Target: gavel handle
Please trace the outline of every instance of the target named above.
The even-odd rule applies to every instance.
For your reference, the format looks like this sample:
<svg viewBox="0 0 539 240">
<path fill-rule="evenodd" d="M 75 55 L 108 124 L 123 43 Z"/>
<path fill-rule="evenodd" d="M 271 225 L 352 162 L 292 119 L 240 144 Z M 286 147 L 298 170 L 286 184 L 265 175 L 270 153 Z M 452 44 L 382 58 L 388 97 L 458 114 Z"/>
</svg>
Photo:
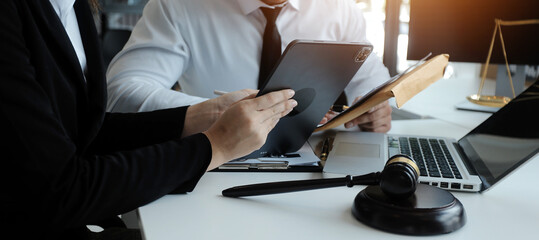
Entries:
<svg viewBox="0 0 539 240">
<path fill-rule="evenodd" d="M 226 189 L 222 191 L 222 195 L 226 197 L 240 197 L 262 195 L 282 193 L 301 191 L 335 187 L 346 186 L 351 187 L 355 185 L 371 185 L 379 183 L 379 178 L 380 172 L 353 177 L 349 175 L 342 178 L 313 179 L 309 180 L 304 180 L 288 181 L 265 183 L 248 185 L 238 186 Z"/>
</svg>

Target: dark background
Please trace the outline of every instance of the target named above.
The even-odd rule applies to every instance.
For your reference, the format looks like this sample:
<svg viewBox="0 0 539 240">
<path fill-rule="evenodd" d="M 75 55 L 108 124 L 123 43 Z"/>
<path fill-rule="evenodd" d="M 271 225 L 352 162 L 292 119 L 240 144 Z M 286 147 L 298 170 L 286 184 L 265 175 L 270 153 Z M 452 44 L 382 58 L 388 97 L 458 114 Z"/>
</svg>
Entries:
<svg viewBox="0 0 539 240">
<path fill-rule="evenodd" d="M 442 53 L 449 53 L 451 61 L 464 62 L 477 62 L 482 63 L 486 61 L 495 25 L 494 19 L 498 18 L 505 21 L 516 20 L 539 19 L 539 0 L 411 0 L 410 11 L 409 42 L 407 59 L 412 60 L 419 60 L 430 52 L 434 55 Z M 539 64 L 539 24 L 520 26 L 502 26 L 502 31 L 508 57 L 509 64 L 523 64 L 534 65 Z M 505 63 L 498 32 L 490 63 Z"/>
</svg>

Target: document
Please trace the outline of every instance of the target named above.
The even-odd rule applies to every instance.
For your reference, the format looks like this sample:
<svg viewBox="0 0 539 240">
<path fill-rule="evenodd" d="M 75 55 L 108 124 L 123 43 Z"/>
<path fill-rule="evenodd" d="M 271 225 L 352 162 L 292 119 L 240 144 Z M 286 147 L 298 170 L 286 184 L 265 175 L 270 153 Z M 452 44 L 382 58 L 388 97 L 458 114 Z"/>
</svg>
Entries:
<svg viewBox="0 0 539 240">
<path fill-rule="evenodd" d="M 442 78 L 449 59 L 449 54 L 440 54 L 423 63 L 422 61 L 408 69 L 402 73 L 390 79 L 372 90 L 347 109 L 336 116 L 326 123 L 317 127 L 314 132 L 335 128 L 357 117 L 366 112 L 373 107 L 392 97 L 395 97 L 396 103 L 399 108 L 410 99 L 436 81 Z M 430 54 L 424 58 L 429 58 Z"/>
</svg>

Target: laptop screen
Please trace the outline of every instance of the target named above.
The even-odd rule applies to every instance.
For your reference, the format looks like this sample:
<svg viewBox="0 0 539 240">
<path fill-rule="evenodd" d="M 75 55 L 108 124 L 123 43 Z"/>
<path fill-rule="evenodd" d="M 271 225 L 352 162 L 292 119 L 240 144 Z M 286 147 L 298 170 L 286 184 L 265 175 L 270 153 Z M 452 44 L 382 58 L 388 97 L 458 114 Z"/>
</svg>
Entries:
<svg viewBox="0 0 539 240">
<path fill-rule="evenodd" d="M 539 80 L 537 80 L 526 90 L 457 142 L 483 182 L 482 191 L 487 189 L 532 157 L 539 151 Z"/>
</svg>

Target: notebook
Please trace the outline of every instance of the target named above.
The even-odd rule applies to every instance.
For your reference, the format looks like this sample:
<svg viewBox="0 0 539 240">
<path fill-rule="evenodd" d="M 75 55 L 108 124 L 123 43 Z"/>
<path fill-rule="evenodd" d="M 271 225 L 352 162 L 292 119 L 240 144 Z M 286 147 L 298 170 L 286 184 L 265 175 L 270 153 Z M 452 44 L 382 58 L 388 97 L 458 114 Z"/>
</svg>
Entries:
<svg viewBox="0 0 539 240">
<path fill-rule="evenodd" d="M 490 188 L 534 156 L 539 152 L 539 118 L 537 112 L 539 104 L 539 80 L 533 83 L 530 87 L 459 140 L 449 138 L 424 136 L 397 135 L 363 132 L 338 132 L 333 142 L 333 147 L 324 166 L 324 172 L 358 175 L 382 170 L 386 160 L 395 154 L 402 153 L 409 155 L 417 162 L 421 172 L 419 182 L 449 190 L 459 191 L 482 192 Z"/>
</svg>

